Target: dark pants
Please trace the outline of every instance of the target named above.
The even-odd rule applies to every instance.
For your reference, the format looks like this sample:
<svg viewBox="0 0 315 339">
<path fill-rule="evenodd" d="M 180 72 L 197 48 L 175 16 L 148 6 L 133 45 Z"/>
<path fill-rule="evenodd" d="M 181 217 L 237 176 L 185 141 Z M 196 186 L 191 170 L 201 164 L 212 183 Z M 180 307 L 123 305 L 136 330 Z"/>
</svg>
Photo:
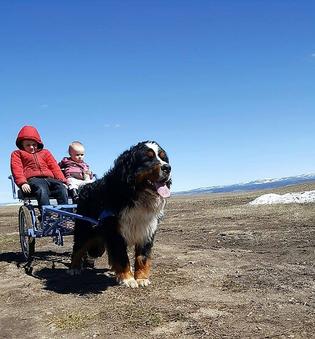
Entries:
<svg viewBox="0 0 315 339">
<path fill-rule="evenodd" d="M 44 205 L 50 205 L 49 197 L 53 197 L 57 200 L 58 204 L 68 204 L 68 196 L 67 189 L 61 181 L 51 178 L 32 177 L 28 180 L 28 184 L 30 185 L 32 192 L 31 194 L 35 196 L 38 202 L 39 209 Z"/>
</svg>

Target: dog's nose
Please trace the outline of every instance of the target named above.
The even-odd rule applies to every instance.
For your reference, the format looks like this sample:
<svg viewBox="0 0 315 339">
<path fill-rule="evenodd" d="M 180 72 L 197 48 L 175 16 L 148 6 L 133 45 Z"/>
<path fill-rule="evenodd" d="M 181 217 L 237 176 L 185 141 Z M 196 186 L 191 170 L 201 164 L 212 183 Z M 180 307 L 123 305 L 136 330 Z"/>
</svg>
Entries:
<svg viewBox="0 0 315 339">
<path fill-rule="evenodd" d="M 164 164 L 161 168 L 161 170 L 167 174 L 169 174 L 171 171 L 171 166 L 168 164 Z"/>
</svg>

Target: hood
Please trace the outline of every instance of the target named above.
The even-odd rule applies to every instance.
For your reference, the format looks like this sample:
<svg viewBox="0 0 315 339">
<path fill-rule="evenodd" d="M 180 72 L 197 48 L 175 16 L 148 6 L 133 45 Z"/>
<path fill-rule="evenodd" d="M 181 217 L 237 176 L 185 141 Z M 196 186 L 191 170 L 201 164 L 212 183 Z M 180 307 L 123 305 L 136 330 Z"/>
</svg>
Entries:
<svg viewBox="0 0 315 339">
<path fill-rule="evenodd" d="M 22 149 L 22 141 L 27 139 L 36 141 L 38 144 L 38 150 L 44 149 L 43 148 L 44 146 L 42 142 L 39 134 L 36 128 L 32 126 L 24 126 L 19 132 L 16 141 L 16 146 L 20 149 Z"/>
</svg>

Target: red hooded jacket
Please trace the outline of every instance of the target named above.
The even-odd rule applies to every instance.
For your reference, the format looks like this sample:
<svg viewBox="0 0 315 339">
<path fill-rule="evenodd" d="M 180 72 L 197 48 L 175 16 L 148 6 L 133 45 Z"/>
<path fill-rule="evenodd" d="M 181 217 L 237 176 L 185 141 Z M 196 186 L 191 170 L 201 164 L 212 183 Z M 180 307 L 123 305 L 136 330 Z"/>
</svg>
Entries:
<svg viewBox="0 0 315 339">
<path fill-rule="evenodd" d="M 13 175 L 15 183 L 20 186 L 27 182 L 32 177 L 45 177 L 54 178 L 66 183 L 66 180 L 55 159 L 49 151 L 45 149 L 38 132 L 33 126 L 24 126 L 19 132 L 16 140 L 16 144 L 19 149 L 12 152 L 11 157 L 11 171 Z M 38 147 L 36 153 L 29 153 L 23 150 L 22 143 L 23 140 L 33 140 L 38 143 Z"/>
</svg>

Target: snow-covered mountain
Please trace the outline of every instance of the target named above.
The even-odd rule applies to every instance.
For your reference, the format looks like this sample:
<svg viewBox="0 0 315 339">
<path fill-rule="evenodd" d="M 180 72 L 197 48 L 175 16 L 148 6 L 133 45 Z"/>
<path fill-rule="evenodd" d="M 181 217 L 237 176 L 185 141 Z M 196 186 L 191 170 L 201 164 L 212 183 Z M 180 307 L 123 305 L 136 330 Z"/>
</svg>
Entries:
<svg viewBox="0 0 315 339">
<path fill-rule="evenodd" d="M 229 185 L 219 186 L 213 186 L 194 189 L 186 191 L 176 192 L 175 191 L 174 195 L 192 195 L 199 194 L 216 193 L 220 193 L 237 192 L 268 189 L 281 187 L 291 185 L 308 182 L 315 181 L 315 174 L 306 174 L 295 176 L 279 178 L 267 179 L 258 180 L 245 183 L 241 183 Z"/>
</svg>

